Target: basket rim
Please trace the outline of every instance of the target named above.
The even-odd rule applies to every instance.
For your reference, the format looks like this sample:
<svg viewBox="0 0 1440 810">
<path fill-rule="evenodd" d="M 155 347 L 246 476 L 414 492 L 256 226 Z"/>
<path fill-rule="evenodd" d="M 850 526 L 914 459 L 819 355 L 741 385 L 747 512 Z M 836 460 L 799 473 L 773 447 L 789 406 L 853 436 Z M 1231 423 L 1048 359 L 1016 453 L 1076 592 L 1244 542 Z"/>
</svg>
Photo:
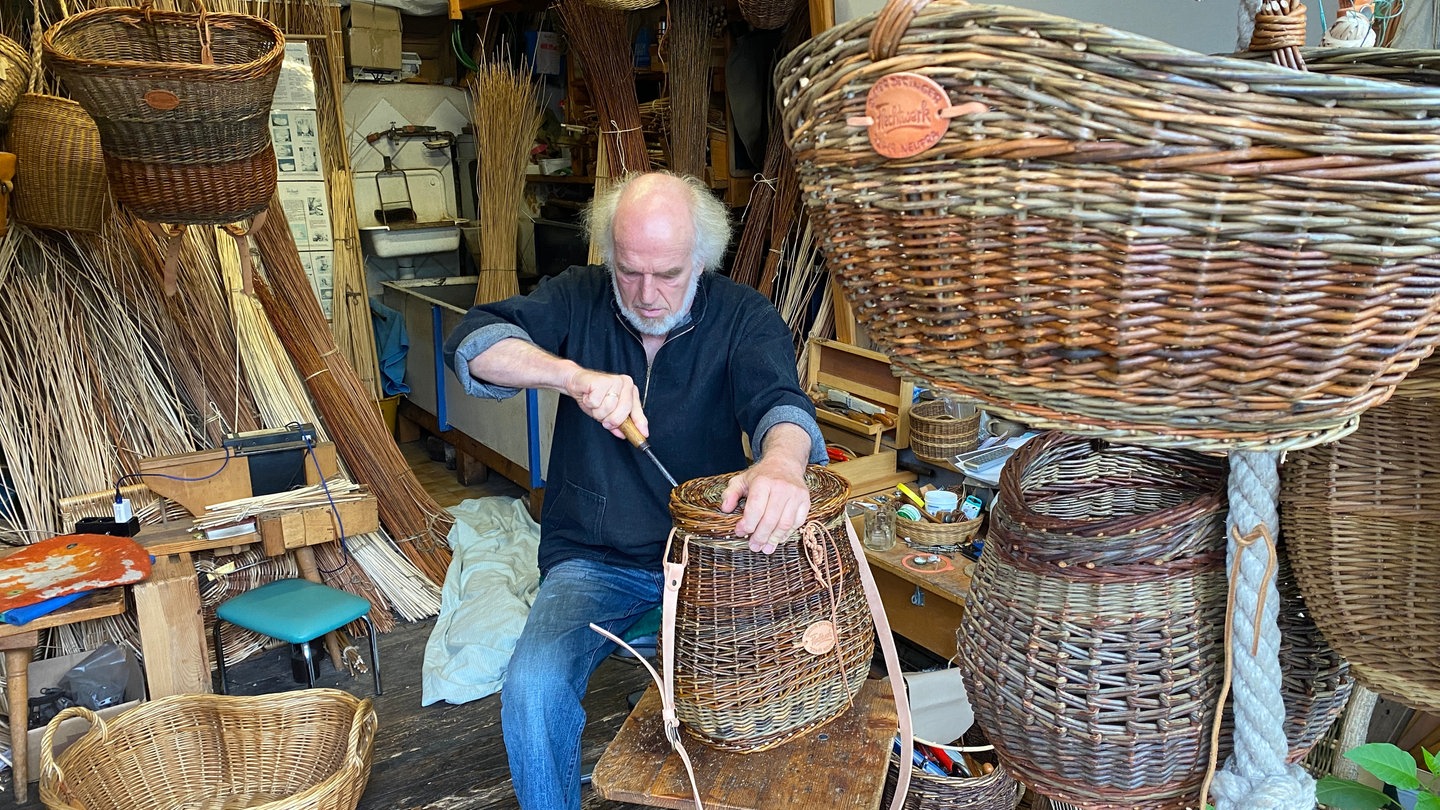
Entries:
<svg viewBox="0 0 1440 810">
<path fill-rule="evenodd" d="M 46 59 L 66 69 L 123 69 L 140 72 L 151 70 L 164 73 L 164 77 L 175 77 L 181 73 L 218 78 L 231 74 L 247 74 L 259 66 L 283 60 L 286 41 L 283 32 L 273 23 L 261 17 L 233 12 L 205 12 L 203 16 L 210 23 L 235 23 L 267 33 L 273 41 L 271 48 L 257 58 L 243 63 L 206 65 L 201 63 L 89 58 L 71 53 L 60 45 L 64 36 L 81 26 L 110 20 L 145 19 L 149 21 L 198 23 L 203 15 L 193 12 L 146 10 L 132 5 L 94 8 L 67 17 L 46 30 L 42 38 L 42 46 Z"/>
</svg>

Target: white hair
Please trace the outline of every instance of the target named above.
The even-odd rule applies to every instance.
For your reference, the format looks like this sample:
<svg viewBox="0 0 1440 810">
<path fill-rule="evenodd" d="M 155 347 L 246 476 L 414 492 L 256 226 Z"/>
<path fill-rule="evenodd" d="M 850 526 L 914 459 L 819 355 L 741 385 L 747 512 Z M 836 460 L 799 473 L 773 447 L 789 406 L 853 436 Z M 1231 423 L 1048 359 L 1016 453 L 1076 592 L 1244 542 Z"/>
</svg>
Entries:
<svg viewBox="0 0 1440 810">
<path fill-rule="evenodd" d="M 619 201 L 629 185 L 638 178 L 655 175 L 667 176 L 681 181 L 688 192 L 694 237 L 690 256 L 707 271 L 715 271 L 721 268 L 732 233 L 728 210 L 697 177 L 665 171 L 657 171 L 646 173 L 632 173 L 595 195 L 582 217 L 589 240 L 597 246 L 606 265 L 614 267 L 614 218 Z"/>
</svg>

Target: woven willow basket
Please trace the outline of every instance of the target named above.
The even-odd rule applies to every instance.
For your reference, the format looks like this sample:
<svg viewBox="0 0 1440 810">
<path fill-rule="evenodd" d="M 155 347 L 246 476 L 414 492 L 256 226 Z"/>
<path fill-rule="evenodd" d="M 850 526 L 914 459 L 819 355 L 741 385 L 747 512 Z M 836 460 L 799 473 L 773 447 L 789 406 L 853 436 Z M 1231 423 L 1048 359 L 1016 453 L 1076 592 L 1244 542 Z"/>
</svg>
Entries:
<svg viewBox="0 0 1440 810">
<path fill-rule="evenodd" d="M 675 635 L 675 705 L 685 731 L 709 745 L 725 750 L 746 752 L 769 749 L 826 723 L 847 710 L 867 675 L 874 648 L 874 627 L 852 551 L 840 522 L 849 488 L 844 479 L 821 467 L 810 467 L 806 477 L 812 494 L 811 523 L 767 555 L 750 551 L 747 539 L 733 535 L 741 510 L 729 515 L 718 510 L 730 475 L 688 480 L 672 492 L 670 506 L 676 529 L 674 544 L 688 562 L 678 601 Z"/>
<path fill-rule="evenodd" d="M 98 127 L 77 101 L 32 91 L 21 96 L 13 112 L 6 142 L 7 150 L 17 155 L 16 189 L 13 202 L 15 217 L 31 227 L 83 232 L 99 232 L 111 207 Z"/>
<path fill-rule="evenodd" d="M 1337 442 L 1289 454 L 1282 469 L 1281 515 L 1296 578 L 1323 636 L 1349 661 L 1354 679 L 1374 691 L 1426 712 L 1440 713 L 1440 654 L 1427 635 L 1440 621 L 1440 557 L 1434 545 L 1440 536 L 1440 499 L 1435 482 L 1440 467 L 1440 365 L 1429 363 L 1400 386 L 1392 400 L 1366 413 L 1355 433 Z"/>
<path fill-rule="evenodd" d="M 377 719 L 371 701 L 335 689 L 312 689 L 261 696 L 178 695 L 147 702 L 106 722 L 85 708 L 64 709 L 46 728 L 42 750 L 41 798 L 49 810 L 236 810 L 354 810 L 369 778 Z M 73 715 L 88 718 L 94 726 L 57 757 L 52 754 L 52 738 L 61 721 Z"/>
<path fill-rule="evenodd" d="M 114 196 L 145 220 L 175 224 L 225 224 L 250 217 L 266 207 L 276 187 L 276 168 L 267 119 L 284 54 L 284 37 L 276 26 L 260 17 L 230 13 L 209 13 L 199 0 L 191 0 L 199 12 L 158 11 L 151 7 L 99 7 L 73 15 L 50 27 L 43 37 L 44 61 L 98 124 Z"/>
<path fill-rule="evenodd" d="M 941 776 L 918 769 L 912 771 L 910 787 L 901 806 L 906 810 L 1015 810 L 1023 793 L 1023 789 L 1001 764 L 991 773 L 974 778 Z M 892 801 L 898 777 L 898 756 L 892 751 L 880 807 L 888 807 Z"/>
<path fill-rule="evenodd" d="M 910 412 L 910 443 L 912 451 L 922 460 L 953 464 L 955 454 L 974 449 L 978 438 L 981 413 L 977 410 L 971 417 L 961 419 L 950 416 L 943 401 L 933 400 L 915 405 Z"/>
<path fill-rule="evenodd" d="M 1282 696 L 1286 710 L 1285 728 L 1288 745 L 1288 762 L 1297 763 L 1304 759 L 1326 733 L 1343 711 L 1353 690 L 1354 680 L 1349 671 L 1349 665 L 1322 635 L 1306 605 L 1287 553 L 1282 557 L 1275 577 L 1280 601 L 1277 620 L 1281 634 L 1279 656 L 1282 675 Z"/>
<path fill-rule="evenodd" d="M 1090 440 L 1053 432 L 1025 443 L 1004 467 L 985 551 L 978 563 L 958 635 L 959 660 L 976 719 L 1015 778 L 1037 791 L 1097 810 L 1182 808 L 1196 798 L 1208 760 L 1209 738 L 1223 677 L 1226 580 L 1224 569 L 1225 461 L 1184 451 L 1118 446 L 1095 448 Z"/>
<path fill-rule="evenodd" d="M 0 130 L 7 126 L 12 112 L 21 94 L 25 92 L 29 85 L 32 68 L 30 56 L 21 45 L 11 38 L 0 35 Z"/>
<path fill-rule="evenodd" d="M 818 240 L 861 324 L 904 374 L 988 403 L 987 410 L 1031 424 L 1143 443 L 1206 449 L 1300 447 L 1341 436 L 1432 349 L 1440 300 L 1440 87 L 1437 52 L 1344 51 L 1307 54 L 1311 73 L 1254 60 L 1207 56 L 1110 28 L 1021 9 L 948 0 L 892 0 L 882 12 L 833 27 L 789 54 L 777 70 L 777 94 Z"/>
</svg>

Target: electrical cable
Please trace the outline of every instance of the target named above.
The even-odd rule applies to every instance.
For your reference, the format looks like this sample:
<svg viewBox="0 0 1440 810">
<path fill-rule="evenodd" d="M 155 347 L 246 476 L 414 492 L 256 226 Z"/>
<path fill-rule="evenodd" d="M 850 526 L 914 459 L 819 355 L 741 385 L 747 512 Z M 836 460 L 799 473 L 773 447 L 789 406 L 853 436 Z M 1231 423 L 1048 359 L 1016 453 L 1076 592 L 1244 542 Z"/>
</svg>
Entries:
<svg viewBox="0 0 1440 810">
<path fill-rule="evenodd" d="M 139 479 L 148 478 L 157 478 L 185 482 L 197 482 L 207 480 L 218 475 L 226 469 L 233 455 L 229 447 L 223 448 L 225 455 L 220 466 L 214 471 L 200 477 L 187 477 L 151 472 L 137 472 L 124 474 L 115 480 L 114 485 L 115 497 L 113 502 L 117 505 L 125 502 L 120 490 L 127 480 L 133 479 L 138 483 L 144 483 Z M 115 518 L 119 519 L 118 513 Z"/>
<path fill-rule="evenodd" d="M 332 569 L 321 569 L 321 574 L 332 574 L 342 570 L 350 561 L 350 555 L 346 541 L 347 536 L 343 525 L 343 521 L 337 506 L 329 489 L 328 483 L 320 466 L 312 439 L 307 435 L 304 440 L 309 456 L 316 470 L 321 485 L 331 509 L 337 525 L 337 540 L 342 552 L 342 560 L 341 564 Z"/>
</svg>

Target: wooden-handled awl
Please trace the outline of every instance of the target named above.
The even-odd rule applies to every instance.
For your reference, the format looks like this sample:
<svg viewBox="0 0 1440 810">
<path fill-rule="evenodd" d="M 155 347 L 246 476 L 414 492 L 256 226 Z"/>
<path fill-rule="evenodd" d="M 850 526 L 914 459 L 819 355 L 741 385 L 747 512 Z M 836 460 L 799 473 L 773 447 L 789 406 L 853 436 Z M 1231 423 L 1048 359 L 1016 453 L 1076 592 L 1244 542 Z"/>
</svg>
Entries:
<svg viewBox="0 0 1440 810">
<path fill-rule="evenodd" d="M 636 448 L 644 453 L 653 463 L 673 488 L 677 488 L 678 484 L 654 454 L 647 438 L 640 433 L 632 418 L 628 417 L 620 427 L 627 440 Z"/>
</svg>

